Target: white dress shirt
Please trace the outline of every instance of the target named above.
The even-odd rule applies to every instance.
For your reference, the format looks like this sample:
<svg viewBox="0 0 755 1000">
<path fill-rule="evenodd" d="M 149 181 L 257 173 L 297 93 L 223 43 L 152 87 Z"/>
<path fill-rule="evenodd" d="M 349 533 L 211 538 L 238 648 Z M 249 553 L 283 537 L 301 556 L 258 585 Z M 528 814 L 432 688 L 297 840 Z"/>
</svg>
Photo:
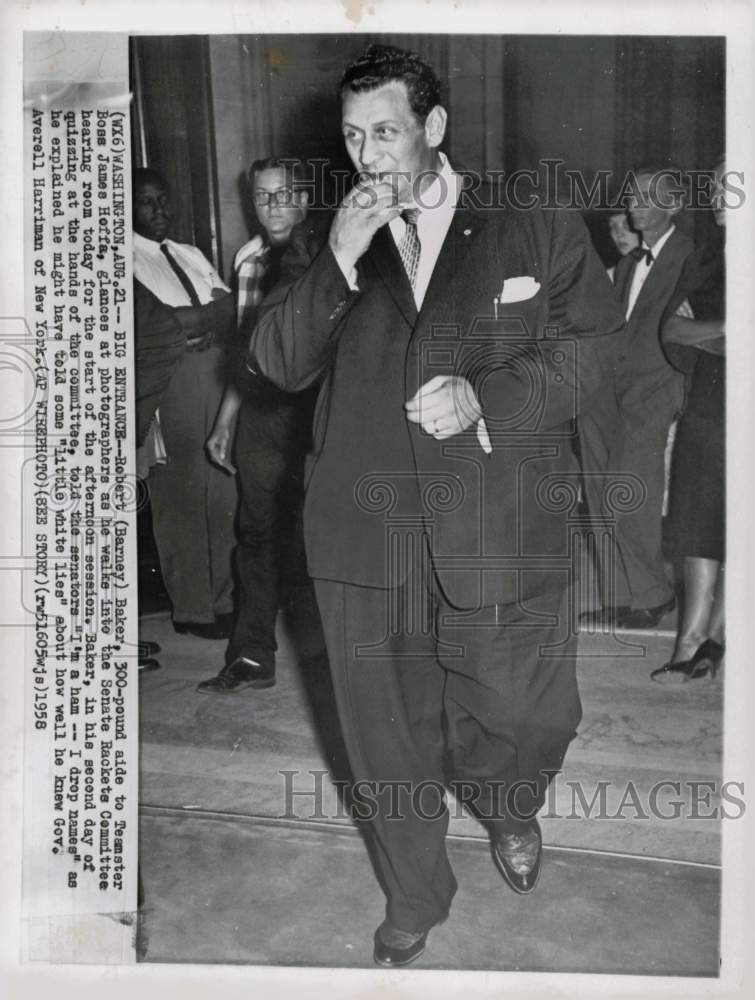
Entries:
<svg viewBox="0 0 755 1000">
<path fill-rule="evenodd" d="M 645 257 L 636 262 L 631 281 L 627 305 L 626 318 L 629 318 L 642 288 L 653 265 L 665 244 L 675 230 L 673 223 L 664 235 L 657 240 L 653 247 L 649 247 L 643 239 L 640 249 L 651 251 L 654 260 L 650 261 Z"/>
<path fill-rule="evenodd" d="M 192 305 L 189 296 L 161 250 L 161 243 L 145 238 L 134 232 L 133 237 L 134 263 L 134 276 L 162 302 L 172 307 Z M 202 305 L 212 302 L 212 290 L 216 288 L 228 292 L 228 288 L 201 251 L 197 247 L 168 240 L 164 240 L 171 254 L 190 280 L 196 291 Z"/>
</svg>

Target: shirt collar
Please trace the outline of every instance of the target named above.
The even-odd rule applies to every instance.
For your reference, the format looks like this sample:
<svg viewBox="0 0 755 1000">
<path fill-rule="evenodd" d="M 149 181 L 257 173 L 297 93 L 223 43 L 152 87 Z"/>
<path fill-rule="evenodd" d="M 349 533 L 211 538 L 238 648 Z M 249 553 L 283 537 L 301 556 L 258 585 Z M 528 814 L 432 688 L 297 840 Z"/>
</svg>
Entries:
<svg viewBox="0 0 755 1000">
<path fill-rule="evenodd" d="M 421 203 L 413 205 L 422 213 L 439 210 L 446 211 L 455 207 L 458 200 L 459 177 L 453 170 L 447 158 L 444 153 L 438 152 L 441 163 L 441 168 L 432 181 L 422 194 L 420 199 Z"/>
<path fill-rule="evenodd" d="M 169 243 L 165 240 L 160 242 L 148 239 L 142 236 L 138 232 L 133 232 L 133 250 L 143 255 L 156 257 L 161 255 L 160 249 L 161 243 Z"/>
</svg>

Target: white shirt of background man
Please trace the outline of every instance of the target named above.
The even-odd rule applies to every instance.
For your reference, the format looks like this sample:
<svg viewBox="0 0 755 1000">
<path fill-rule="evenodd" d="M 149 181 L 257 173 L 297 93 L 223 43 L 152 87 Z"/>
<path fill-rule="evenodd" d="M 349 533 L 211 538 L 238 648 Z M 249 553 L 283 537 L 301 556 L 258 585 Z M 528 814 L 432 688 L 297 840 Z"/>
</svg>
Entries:
<svg viewBox="0 0 755 1000">
<path fill-rule="evenodd" d="M 651 251 L 654 260 L 650 261 L 645 257 L 636 262 L 630 287 L 626 314 L 626 318 L 629 319 L 638 297 L 652 267 L 665 244 L 676 229 L 673 224 L 665 234 L 657 240 L 653 247 L 649 247 L 643 239 L 640 249 Z"/>
<path fill-rule="evenodd" d="M 165 304 L 174 307 L 192 305 L 189 296 L 160 248 L 162 244 L 133 233 L 134 262 L 134 277 Z M 212 302 L 212 290 L 216 288 L 227 292 L 229 289 L 204 255 L 197 247 L 168 240 L 164 240 L 171 254 L 189 278 L 197 293 L 201 304 Z"/>
</svg>

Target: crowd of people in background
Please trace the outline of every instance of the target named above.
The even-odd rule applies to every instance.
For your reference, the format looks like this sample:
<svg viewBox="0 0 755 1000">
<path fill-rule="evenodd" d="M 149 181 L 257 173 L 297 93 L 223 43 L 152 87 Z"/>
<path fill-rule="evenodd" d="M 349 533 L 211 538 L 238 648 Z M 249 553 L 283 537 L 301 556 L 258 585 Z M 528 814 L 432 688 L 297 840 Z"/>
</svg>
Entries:
<svg viewBox="0 0 755 1000">
<path fill-rule="evenodd" d="M 619 395 L 618 420 L 592 415 L 587 422 L 608 449 L 618 449 L 609 459 L 609 468 L 617 473 L 636 473 L 643 503 L 638 517 L 620 517 L 610 573 L 606 573 L 603 608 L 581 616 L 587 627 L 654 628 L 672 607 L 679 605 L 677 633 L 671 660 L 651 672 L 652 680 L 673 684 L 716 674 L 724 657 L 725 465 L 725 162 L 722 157 L 711 172 L 710 205 L 716 228 L 696 246 L 673 222 L 684 207 L 684 172 L 673 164 L 653 163 L 636 169 L 639 191 L 654 189 L 657 205 L 629 202 L 628 211 L 609 216 L 610 233 L 621 259 L 609 272 L 626 309 L 628 350 L 634 353 L 635 370 Z M 656 587 L 640 601 L 628 580 L 652 578 Z M 645 285 L 652 267 L 655 271 L 652 281 Z M 668 599 L 651 607 L 659 597 Z"/>
</svg>

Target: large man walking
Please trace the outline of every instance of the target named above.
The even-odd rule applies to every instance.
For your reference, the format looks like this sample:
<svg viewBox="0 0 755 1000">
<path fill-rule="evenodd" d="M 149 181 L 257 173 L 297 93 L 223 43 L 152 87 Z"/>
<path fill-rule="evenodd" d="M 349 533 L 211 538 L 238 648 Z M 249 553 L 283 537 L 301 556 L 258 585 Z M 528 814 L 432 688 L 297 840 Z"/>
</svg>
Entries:
<svg viewBox="0 0 755 1000">
<path fill-rule="evenodd" d="M 465 200 L 460 179 L 440 150 L 447 122 L 435 74 L 419 57 L 377 44 L 349 67 L 341 80 L 342 128 L 347 151 L 362 176 L 337 211 L 325 245 L 295 231 L 285 266 L 286 278 L 266 301 L 252 339 L 252 363 L 280 386 L 295 391 L 322 377 L 304 512 L 308 565 L 316 586 L 343 733 L 354 778 L 369 791 L 375 862 L 387 900 L 386 918 L 375 934 L 375 961 L 386 966 L 405 965 L 423 952 L 429 929 L 446 917 L 457 886 L 444 848 L 448 818 L 442 788 L 449 782 L 490 829 L 494 860 L 513 889 L 531 891 L 540 870 L 541 838 L 535 815 L 581 718 L 568 613 L 569 541 L 556 485 L 572 473 L 569 439 L 577 406 L 586 406 L 608 375 L 615 331 L 623 324 L 611 288 L 579 219 L 570 213 L 493 209 L 490 190 Z"/>
</svg>

